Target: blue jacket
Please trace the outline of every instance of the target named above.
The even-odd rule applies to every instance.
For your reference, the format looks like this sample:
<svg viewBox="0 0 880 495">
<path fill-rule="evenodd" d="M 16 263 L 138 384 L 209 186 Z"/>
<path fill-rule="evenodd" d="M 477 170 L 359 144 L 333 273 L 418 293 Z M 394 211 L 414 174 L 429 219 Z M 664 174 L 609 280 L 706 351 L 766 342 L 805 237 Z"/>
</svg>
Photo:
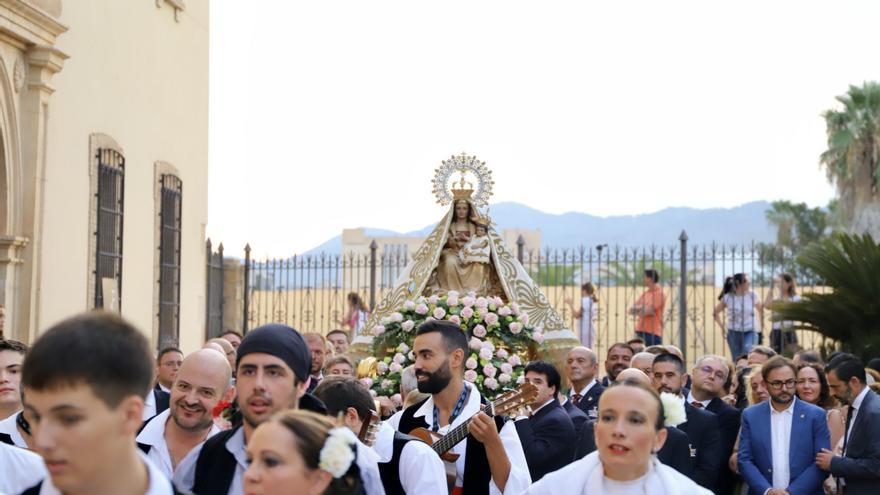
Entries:
<svg viewBox="0 0 880 495">
<path fill-rule="evenodd" d="M 789 459 L 790 483 L 786 489 L 792 494 L 805 495 L 823 495 L 822 482 L 828 476 L 815 465 L 816 454 L 824 448 L 830 450 L 830 437 L 825 410 L 795 398 L 792 420 L 789 450 Z M 748 408 L 743 412 L 738 455 L 739 472 L 749 487 L 751 495 L 763 495 L 767 489 L 772 488 L 772 454 L 770 408 L 769 400 Z"/>
</svg>

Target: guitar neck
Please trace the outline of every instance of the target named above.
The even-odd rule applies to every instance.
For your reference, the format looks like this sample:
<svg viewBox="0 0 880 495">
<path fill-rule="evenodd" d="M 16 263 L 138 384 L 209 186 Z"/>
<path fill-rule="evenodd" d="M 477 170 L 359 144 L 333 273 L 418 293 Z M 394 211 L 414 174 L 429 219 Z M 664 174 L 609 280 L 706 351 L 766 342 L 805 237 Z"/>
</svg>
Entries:
<svg viewBox="0 0 880 495">
<path fill-rule="evenodd" d="M 475 415 L 469 418 L 465 421 L 451 430 L 445 435 L 431 445 L 438 455 L 443 455 L 464 439 L 469 434 L 469 424 Z M 494 417 L 493 410 L 495 409 L 490 405 L 486 405 L 482 407 L 480 412 L 487 414 L 490 418 Z"/>
</svg>

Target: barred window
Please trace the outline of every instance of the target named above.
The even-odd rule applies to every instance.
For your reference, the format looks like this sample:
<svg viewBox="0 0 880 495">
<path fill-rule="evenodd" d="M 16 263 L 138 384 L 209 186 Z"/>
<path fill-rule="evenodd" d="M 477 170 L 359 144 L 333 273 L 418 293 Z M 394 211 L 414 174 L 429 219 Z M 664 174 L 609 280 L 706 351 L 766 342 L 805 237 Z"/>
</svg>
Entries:
<svg viewBox="0 0 880 495">
<path fill-rule="evenodd" d="M 181 246 L 182 195 L 182 181 L 174 175 L 168 174 L 162 174 L 160 180 L 161 191 L 160 196 L 160 251 L 159 255 L 160 263 L 159 294 L 159 346 L 176 345 L 179 337 L 179 325 Z"/>
<path fill-rule="evenodd" d="M 107 148 L 99 148 L 96 155 L 98 174 L 96 197 L 96 226 L 94 234 L 95 239 L 94 308 L 117 309 L 121 308 L 122 270 L 122 258 L 124 186 L 125 158 L 118 150 Z M 105 290 L 115 290 L 115 293 L 105 293 Z"/>
</svg>

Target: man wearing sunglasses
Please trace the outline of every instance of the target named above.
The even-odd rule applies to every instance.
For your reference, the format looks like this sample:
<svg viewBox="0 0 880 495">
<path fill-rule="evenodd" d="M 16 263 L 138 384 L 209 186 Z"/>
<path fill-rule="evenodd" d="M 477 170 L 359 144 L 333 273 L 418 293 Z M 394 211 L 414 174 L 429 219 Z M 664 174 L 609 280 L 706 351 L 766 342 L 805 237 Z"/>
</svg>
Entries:
<svg viewBox="0 0 880 495">
<path fill-rule="evenodd" d="M 800 400 L 795 397 L 796 369 L 791 361 L 781 356 L 776 356 L 765 363 L 762 368 L 762 375 L 771 399 L 752 406 L 743 411 L 738 456 L 739 471 L 750 489 L 750 495 L 786 495 L 793 494 L 820 495 L 824 493 L 822 484 L 827 475 L 814 464 L 817 454 L 830 445 L 830 436 L 824 409 Z"/>
</svg>

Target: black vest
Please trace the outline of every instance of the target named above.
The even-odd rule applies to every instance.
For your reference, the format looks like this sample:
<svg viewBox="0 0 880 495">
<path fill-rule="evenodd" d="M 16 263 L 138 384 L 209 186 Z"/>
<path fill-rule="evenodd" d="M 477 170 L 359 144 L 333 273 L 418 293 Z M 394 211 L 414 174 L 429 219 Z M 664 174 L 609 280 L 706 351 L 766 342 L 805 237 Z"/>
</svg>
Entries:
<svg viewBox="0 0 880 495">
<path fill-rule="evenodd" d="M 418 441 L 418 439 L 395 431 L 393 438 L 393 455 L 389 462 L 378 464 L 380 475 L 386 495 L 407 495 L 400 481 L 399 471 L 399 467 L 402 451 L 408 441 Z"/>
<path fill-rule="evenodd" d="M 3 433 L 0 433 L 0 442 L 10 445 L 14 445 L 13 439 L 12 439 L 11 435 Z"/>
<path fill-rule="evenodd" d="M 466 448 L 465 469 L 463 479 L 463 495 L 488 495 L 491 476 L 489 465 L 484 445 L 469 434 L 466 438 L 467 442 Z M 427 399 L 406 409 L 402 415 L 399 425 L 398 430 L 402 432 L 409 432 L 419 427 L 429 429 L 431 427 L 421 418 L 415 418 L 414 414 L 427 400 Z M 500 431 L 504 424 L 504 419 L 497 416 L 494 418 L 497 430 Z M 487 400 L 481 394 L 480 399 L 482 404 L 488 404 Z"/>
<path fill-rule="evenodd" d="M 219 433 L 206 440 L 198 457 L 196 465 L 194 483 L 192 493 L 222 495 L 227 493 L 233 481 L 237 464 L 235 457 L 226 449 L 226 442 L 242 427 L 230 429 Z"/>
</svg>

